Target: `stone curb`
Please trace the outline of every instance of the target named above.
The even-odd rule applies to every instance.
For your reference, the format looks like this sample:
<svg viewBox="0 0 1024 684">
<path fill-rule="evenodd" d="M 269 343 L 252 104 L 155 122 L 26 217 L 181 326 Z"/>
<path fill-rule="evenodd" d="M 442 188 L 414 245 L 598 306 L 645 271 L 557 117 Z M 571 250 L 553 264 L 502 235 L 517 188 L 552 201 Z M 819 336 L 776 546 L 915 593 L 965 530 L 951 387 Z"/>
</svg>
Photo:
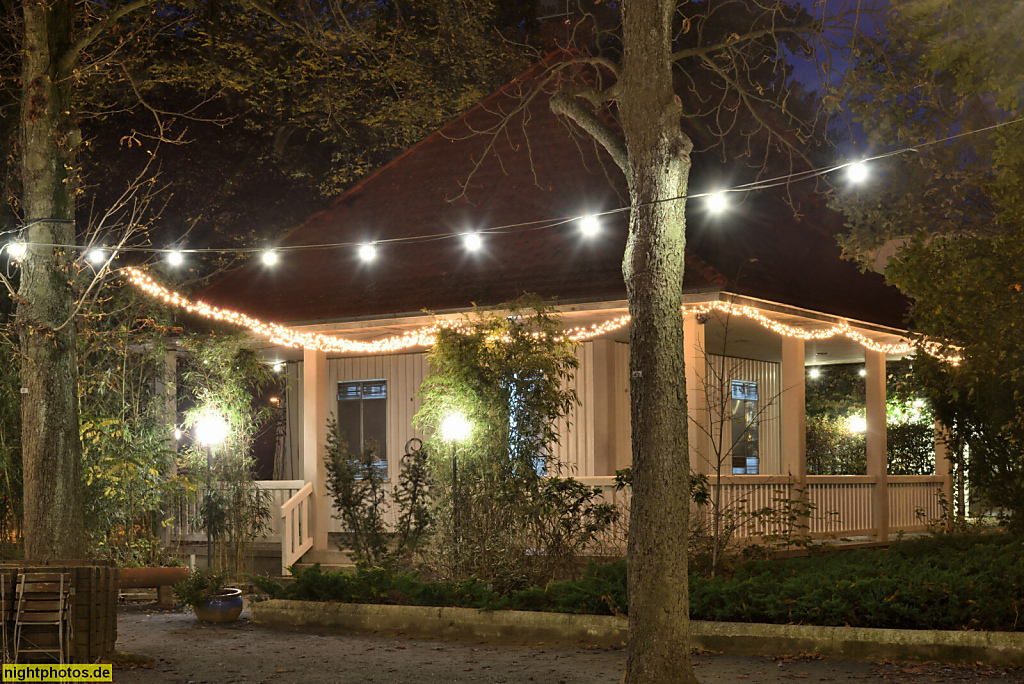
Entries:
<svg viewBox="0 0 1024 684">
<path fill-rule="evenodd" d="M 509 645 L 581 647 L 624 647 L 627 637 L 626 620 L 619 617 L 519 611 L 480 611 L 473 609 L 271 600 L 252 604 L 252 623 L 273 627 L 387 635 Z M 885 629 L 692 621 L 691 646 L 731 654 L 757 655 L 817 654 L 833 658 L 961 663 L 980 662 L 995 665 L 1024 665 L 1024 633 Z"/>
</svg>

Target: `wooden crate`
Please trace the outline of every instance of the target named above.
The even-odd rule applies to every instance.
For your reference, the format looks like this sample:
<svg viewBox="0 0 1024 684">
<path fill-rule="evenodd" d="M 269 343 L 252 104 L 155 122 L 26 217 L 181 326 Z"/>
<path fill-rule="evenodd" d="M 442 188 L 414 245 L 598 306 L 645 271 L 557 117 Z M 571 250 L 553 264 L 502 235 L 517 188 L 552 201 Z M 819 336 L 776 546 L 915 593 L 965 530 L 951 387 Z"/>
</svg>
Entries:
<svg viewBox="0 0 1024 684">
<path fill-rule="evenodd" d="M 92 560 L 65 560 L 48 562 L 13 561 L 0 563 L 0 572 L 12 583 L 16 582 L 18 574 L 28 572 L 63 572 L 71 575 L 75 593 L 72 612 L 74 627 L 71 650 L 74 662 L 93 662 L 100 658 L 108 657 L 115 647 L 117 636 L 117 606 L 119 571 L 112 563 Z M 12 615 L 7 615 L 9 636 L 13 634 Z"/>
</svg>

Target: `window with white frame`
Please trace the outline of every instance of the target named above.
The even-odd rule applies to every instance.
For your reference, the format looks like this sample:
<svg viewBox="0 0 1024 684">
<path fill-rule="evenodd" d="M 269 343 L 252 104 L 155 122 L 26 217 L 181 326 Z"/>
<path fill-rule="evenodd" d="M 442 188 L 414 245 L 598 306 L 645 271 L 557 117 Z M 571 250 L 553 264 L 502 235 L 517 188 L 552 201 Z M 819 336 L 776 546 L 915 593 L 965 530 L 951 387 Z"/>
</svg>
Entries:
<svg viewBox="0 0 1024 684">
<path fill-rule="evenodd" d="M 342 381 L 338 383 L 337 402 L 337 424 L 352 454 L 361 454 L 370 449 L 374 451 L 379 467 L 386 472 L 387 466 L 387 380 Z"/>
</svg>

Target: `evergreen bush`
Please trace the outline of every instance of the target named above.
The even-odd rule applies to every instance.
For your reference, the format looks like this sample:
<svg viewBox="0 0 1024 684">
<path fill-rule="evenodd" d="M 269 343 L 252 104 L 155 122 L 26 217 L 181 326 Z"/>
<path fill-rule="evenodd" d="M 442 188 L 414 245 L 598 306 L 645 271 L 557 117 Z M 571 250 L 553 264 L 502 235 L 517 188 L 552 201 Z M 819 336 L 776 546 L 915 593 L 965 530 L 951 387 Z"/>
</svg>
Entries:
<svg viewBox="0 0 1024 684">
<path fill-rule="evenodd" d="M 908 540 L 885 549 L 833 550 L 805 558 L 749 561 L 732 575 L 707 579 L 695 576 L 690 577 L 691 618 L 699 620 L 917 629 L 1024 631 L 1019 609 L 1024 606 L 1024 538 L 1007 534 L 978 534 Z M 305 600 L 525 610 L 612 615 L 625 615 L 628 611 L 625 560 L 607 564 L 591 564 L 580 578 L 501 594 L 483 581 L 473 578 L 457 582 L 424 582 L 414 575 L 394 575 L 381 569 L 363 570 L 354 574 L 320 572 L 319 565 L 298 574 L 290 586 L 253 578 L 272 597 Z"/>
</svg>

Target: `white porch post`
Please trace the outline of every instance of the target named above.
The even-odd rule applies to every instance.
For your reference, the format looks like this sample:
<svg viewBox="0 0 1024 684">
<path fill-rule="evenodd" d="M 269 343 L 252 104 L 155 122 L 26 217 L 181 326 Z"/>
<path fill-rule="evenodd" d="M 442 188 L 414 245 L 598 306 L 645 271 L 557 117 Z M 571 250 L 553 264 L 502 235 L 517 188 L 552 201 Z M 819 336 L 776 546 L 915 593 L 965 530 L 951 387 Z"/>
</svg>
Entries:
<svg viewBox="0 0 1024 684">
<path fill-rule="evenodd" d="M 886 404 L 886 361 L 884 352 L 865 350 L 866 410 L 866 442 L 867 474 L 875 477 L 875 484 L 872 496 L 872 515 L 877 539 L 881 541 L 888 540 L 889 518 L 887 475 Z"/>
<path fill-rule="evenodd" d="M 616 467 L 615 451 L 617 430 L 621 429 L 616 420 L 614 398 L 614 340 L 596 339 L 592 342 L 592 361 L 591 368 L 581 368 L 578 372 L 590 372 L 589 385 L 592 392 L 591 399 L 592 419 L 590 423 L 593 434 L 593 460 L 591 472 L 583 473 L 589 476 L 605 476 L 614 474 Z"/>
<path fill-rule="evenodd" d="M 313 541 L 312 551 L 324 551 L 328 549 L 327 523 L 328 519 L 324 458 L 326 454 L 327 378 L 326 353 L 305 348 L 303 359 L 303 435 L 302 476 L 305 481 L 313 483 L 311 537 Z"/>
<path fill-rule="evenodd" d="M 934 438 L 935 474 L 942 477 L 941 489 L 946 501 L 947 508 L 945 512 L 948 530 L 952 530 L 954 515 L 953 486 L 953 473 L 952 464 L 949 454 L 947 441 L 949 436 L 945 426 L 937 420 L 934 423 Z"/>
<path fill-rule="evenodd" d="M 708 475 L 711 471 L 711 453 L 709 435 L 710 423 L 707 404 L 705 326 L 699 323 L 695 315 L 689 315 L 684 320 L 684 353 L 687 402 L 690 469 Z"/>
<path fill-rule="evenodd" d="M 781 407 L 783 460 L 782 471 L 791 477 L 793 485 L 792 499 L 803 501 L 807 500 L 806 433 L 806 395 L 805 344 L 804 339 L 784 336 L 782 340 L 781 368 L 782 386 Z M 804 516 L 797 520 L 797 527 L 809 533 L 809 520 Z"/>
</svg>

